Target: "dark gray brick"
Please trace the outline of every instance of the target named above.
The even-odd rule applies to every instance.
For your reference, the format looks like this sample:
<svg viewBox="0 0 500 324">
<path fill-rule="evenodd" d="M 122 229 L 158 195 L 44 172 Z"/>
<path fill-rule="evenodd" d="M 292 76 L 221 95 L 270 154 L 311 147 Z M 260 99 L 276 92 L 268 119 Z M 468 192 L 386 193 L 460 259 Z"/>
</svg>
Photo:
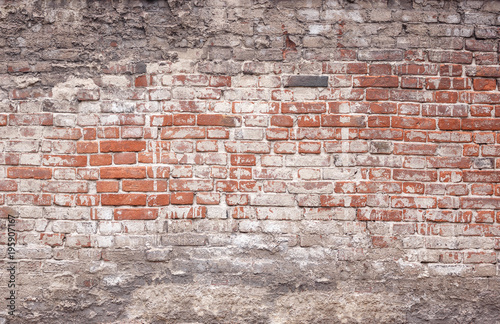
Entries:
<svg viewBox="0 0 500 324">
<path fill-rule="evenodd" d="M 284 84 L 285 87 L 327 87 L 328 85 L 328 76 L 289 76 L 289 77 L 285 79 Z"/>
</svg>

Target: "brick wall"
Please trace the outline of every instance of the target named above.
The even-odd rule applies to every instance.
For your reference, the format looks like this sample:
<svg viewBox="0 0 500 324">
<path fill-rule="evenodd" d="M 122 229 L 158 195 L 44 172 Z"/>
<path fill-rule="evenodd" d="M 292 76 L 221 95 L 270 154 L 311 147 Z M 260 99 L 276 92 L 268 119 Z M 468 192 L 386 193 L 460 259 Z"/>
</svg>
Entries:
<svg viewBox="0 0 500 324">
<path fill-rule="evenodd" d="M 16 257 L 18 263 L 16 316 L 0 304 L 0 323 L 66 323 L 84 318 L 90 323 L 295 323 L 446 323 L 495 322 L 500 316 L 497 298 L 500 288 L 498 261 L 500 240 L 500 94 L 497 89 L 500 22 L 499 1 L 355 0 L 277 0 L 173 0 L 165 1 L 17 1 L 0 1 L 0 257 L 0 291 L 8 291 L 7 213 L 18 213 Z"/>
</svg>

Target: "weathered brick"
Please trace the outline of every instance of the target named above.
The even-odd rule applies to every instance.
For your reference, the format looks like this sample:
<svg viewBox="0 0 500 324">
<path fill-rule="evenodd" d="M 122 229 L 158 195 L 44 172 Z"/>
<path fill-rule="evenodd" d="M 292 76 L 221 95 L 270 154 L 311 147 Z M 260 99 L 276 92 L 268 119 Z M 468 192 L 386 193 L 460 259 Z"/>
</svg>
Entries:
<svg viewBox="0 0 500 324">
<path fill-rule="evenodd" d="M 99 144 L 100 148 L 100 152 L 106 153 L 107 152 L 138 152 L 146 150 L 146 141 L 101 141 Z"/>
<path fill-rule="evenodd" d="M 38 1 L 0 1 L 0 73 L 0 187 L 0 247 L 16 239 L 18 302 L 14 321 L 22 323 L 46 317 L 55 322 L 80 322 L 82 308 L 91 309 L 90 322 L 171 321 L 176 318 L 197 322 L 337 322 L 382 323 L 419 322 L 493 323 L 499 319 L 491 302 L 500 290 L 497 284 L 500 241 L 500 95 L 496 89 L 500 75 L 498 48 L 500 2 L 485 0 L 429 1 L 342 1 L 334 0 L 248 1 L 234 0 L 138 1 Z M 134 297 L 125 312 L 117 313 L 117 296 L 128 297 L 133 289 Z M 7 234 L 8 214 L 18 214 L 14 236 Z M 269 283 L 280 292 L 279 300 L 269 295 Z M 90 289 L 93 298 L 83 298 Z"/>
<path fill-rule="evenodd" d="M 142 206 L 146 205 L 146 194 L 101 194 L 101 205 L 121 205 Z"/>
<path fill-rule="evenodd" d="M 114 212 L 114 219 L 117 220 L 147 220 L 156 219 L 158 216 L 158 210 L 156 209 L 140 208 L 135 208 L 133 209 L 115 209 Z"/>
<path fill-rule="evenodd" d="M 285 77 L 284 83 L 284 87 L 327 87 L 328 85 L 328 76 L 309 76 L 301 75 L 299 76 L 291 76 Z"/>
<path fill-rule="evenodd" d="M 100 169 L 100 175 L 102 179 L 108 179 L 135 178 L 140 179 L 146 177 L 146 167 L 105 167 Z"/>
</svg>

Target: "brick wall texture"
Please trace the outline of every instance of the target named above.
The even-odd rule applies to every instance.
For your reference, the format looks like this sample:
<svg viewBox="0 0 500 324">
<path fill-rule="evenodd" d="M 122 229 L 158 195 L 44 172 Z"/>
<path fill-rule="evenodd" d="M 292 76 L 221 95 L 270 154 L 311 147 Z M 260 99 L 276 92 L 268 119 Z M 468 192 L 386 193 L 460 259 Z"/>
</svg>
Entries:
<svg viewBox="0 0 500 324">
<path fill-rule="evenodd" d="M 500 116 L 499 67 L 500 1 L 386 0 L 233 0 L 0 1 L 0 292 L 8 298 L 7 213 L 20 213 L 16 226 L 17 300 L 15 315 L 9 315 L 4 301 L 0 307 L 0 323 L 497 323 L 500 318 Z"/>
</svg>

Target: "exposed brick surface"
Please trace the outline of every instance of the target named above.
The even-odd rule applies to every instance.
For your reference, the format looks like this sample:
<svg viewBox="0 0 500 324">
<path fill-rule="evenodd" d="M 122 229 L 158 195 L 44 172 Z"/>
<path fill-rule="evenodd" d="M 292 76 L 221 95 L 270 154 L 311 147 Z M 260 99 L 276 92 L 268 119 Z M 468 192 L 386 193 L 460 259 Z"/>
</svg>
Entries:
<svg viewBox="0 0 500 324">
<path fill-rule="evenodd" d="M 286 83 L 285 81 L 284 87 L 327 87 L 328 85 L 328 76 L 288 76 L 290 77 L 286 77 Z"/>
<path fill-rule="evenodd" d="M 10 316 L 4 302 L 0 308 L 0 323 L 79 323 L 228 323 L 495 323 L 500 317 L 496 301 L 500 292 L 500 171 L 499 14 L 499 1 L 341 0 L 247 1 L 243 0 L 27 1 L 0 1 L 0 257 L 0 295 L 8 290 L 8 214 L 16 214 L 17 311 Z"/>
</svg>

